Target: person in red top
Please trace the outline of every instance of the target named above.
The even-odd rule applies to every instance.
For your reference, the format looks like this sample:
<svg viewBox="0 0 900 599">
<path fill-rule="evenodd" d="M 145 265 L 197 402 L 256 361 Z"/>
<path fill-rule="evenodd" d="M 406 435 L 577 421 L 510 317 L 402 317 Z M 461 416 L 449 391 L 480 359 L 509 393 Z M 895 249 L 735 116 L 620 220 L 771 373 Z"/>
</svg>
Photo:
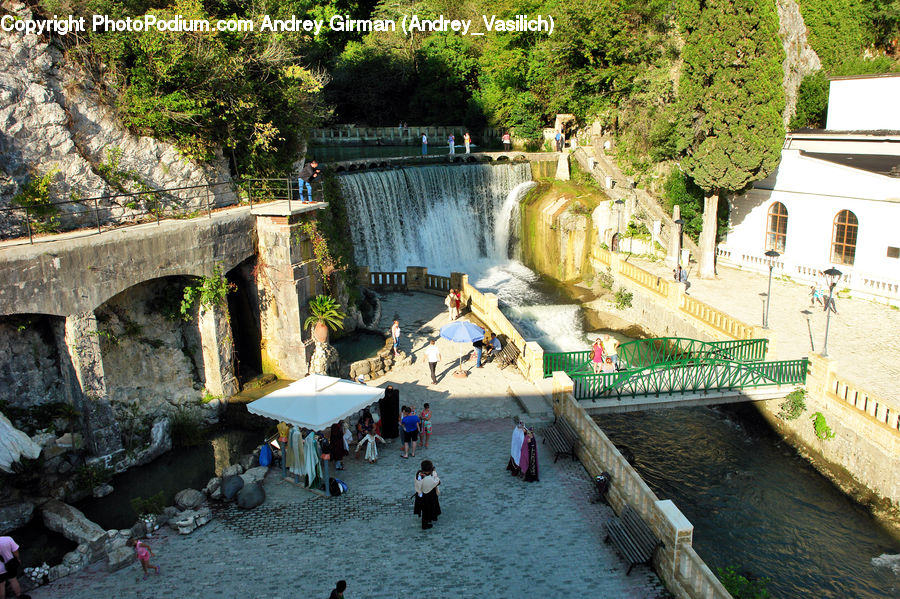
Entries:
<svg viewBox="0 0 900 599">
<path fill-rule="evenodd" d="M 601 339 L 598 337 L 592 345 L 591 352 L 591 361 L 594 374 L 595 373 L 600 373 L 601 371 L 604 358 L 603 348 Z"/>
<path fill-rule="evenodd" d="M 153 568 L 158 575 L 160 571 L 159 566 L 150 565 L 150 557 L 154 555 L 148 546 L 141 541 L 132 538 L 128 540 L 127 544 L 135 549 L 136 556 L 142 566 L 144 573 L 144 578 L 146 579 L 149 572 L 149 568 Z"/>
</svg>

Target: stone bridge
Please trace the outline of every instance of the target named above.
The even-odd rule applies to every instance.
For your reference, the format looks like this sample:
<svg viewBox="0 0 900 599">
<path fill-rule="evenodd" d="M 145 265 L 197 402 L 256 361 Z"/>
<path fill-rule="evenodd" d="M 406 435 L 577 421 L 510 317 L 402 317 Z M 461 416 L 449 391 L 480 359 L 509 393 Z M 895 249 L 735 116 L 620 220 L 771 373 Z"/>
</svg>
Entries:
<svg viewBox="0 0 900 599">
<path fill-rule="evenodd" d="M 330 165 L 337 172 L 346 172 L 370 169 L 387 168 L 395 166 L 455 164 L 504 162 L 557 162 L 561 154 L 552 152 L 496 151 L 498 152 L 479 152 L 467 154 L 463 153 L 420 156 L 382 157 L 362 158 L 335 162 Z"/>
</svg>

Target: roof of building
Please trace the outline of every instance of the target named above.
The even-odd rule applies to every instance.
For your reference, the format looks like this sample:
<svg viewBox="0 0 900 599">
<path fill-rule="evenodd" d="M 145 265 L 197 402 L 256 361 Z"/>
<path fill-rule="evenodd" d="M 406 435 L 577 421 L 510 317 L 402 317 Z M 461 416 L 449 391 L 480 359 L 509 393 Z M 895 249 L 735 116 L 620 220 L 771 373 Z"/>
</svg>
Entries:
<svg viewBox="0 0 900 599">
<path fill-rule="evenodd" d="M 839 130 L 825 129 L 799 128 L 801 129 L 792 130 L 787 133 L 791 135 L 844 136 L 852 135 L 853 136 L 874 137 L 900 137 L 900 131 L 896 130 Z"/>
<path fill-rule="evenodd" d="M 836 76 L 828 77 L 829 81 L 842 80 L 865 79 L 881 78 L 900 77 L 900 73 L 889 72 L 889 73 L 866 74 L 862 75 L 840 76 Z"/>
<path fill-rule="evenodd" d="M 900 177 L 900 156 L 892 155 L 860 154 L 843 154 L 800 151 L 801 156 L 809 157 L 859 169 L 878 174 L 895 177 Z"/>
</svg>

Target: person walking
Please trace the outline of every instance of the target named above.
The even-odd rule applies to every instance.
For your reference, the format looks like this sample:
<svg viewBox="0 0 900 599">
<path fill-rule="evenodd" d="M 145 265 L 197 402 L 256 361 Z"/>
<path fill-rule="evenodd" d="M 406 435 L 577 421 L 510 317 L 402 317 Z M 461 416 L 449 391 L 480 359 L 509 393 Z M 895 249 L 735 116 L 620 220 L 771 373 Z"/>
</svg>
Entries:
<svg viewBox="0 0 900 599">
<path fill-rule="evenodd" d="M 426 450 L 429 446 L 429 440 L 432 433 L 432 425 L 431 421 L 432 417 L 432 413 L 430 408 L 430 404 L 426 402 L 420 415 L 423 446 Z"/>
<path fill-rule="evenodd" d="M 403 454 L 400 456 L 405 459 L 411 456 L 414 458 L 418 440 L 418 433 L 420 420 L 418 416 L 412 414 L 410 408 L 406 408 L 404 415 L 401 419 L 401 423 L 403 427 L 405 435 L 404 434 Z M 411 453 L 408 449 L 411 443 Z"/>
<path fill-rule="evenodd" d="M 432 383 L 433 385 L 438 383 L 436 376 L 436 368 L 437 364 L 441 358 L 441 354 L 435 343 L 433 338 L 429 343 L 425 350 L 425 354 L 429 367 Z"/>
<path fill-rule="evenodd" d="M 422 156 L 426 156 L 428 151 L 428 141 L 427 134 L 423 133 L 422 136 L 421 140 L 422 148 Z"/>
<path fill-rule="evenodd" d="M 524 482 L 534 482 L 539 481 L 539 477 L 536 439 L 535 438 L 533 429 L 526 428 L 519 463 Z"/>
<path fill-rule="evenodd" d="M 521 473 L 520 462 L 525 435 L 525 429 L 524 425 L 521 421 L 516 424 L 512 434 L 511 443 L 510 459 L 507 466 L 507 470 L 509 470 L 512 476 L 517 476 Z"/>
<path fill-rule="evenodd" d="M 432 462 L 428 460 L 423 460 L 420 469 L 416 474 L 414 486 L 415 493 L 414 514 L 422 516 L 422 530 L 433 528 L 432 522 L 437 520 L 441 512 L 438 498 L 440 481 Z"/>
<path fill-rule="evenodd" d="M 344 594 L 343 594 L 347 587 L 347 582 L 344 580 L 338 580 L 335 587 L 331 592 L 328 599 L 344 599 Z"/>
<path fill-rule="evenodd" d="M 401 331 L 400 326 L 398 320 L 394 320 L 391 329 L 392 344 L 393 354 L 396 358 L 399 354 L 399 344 Z"/>
<path fill-rule="evenodd" d="M 561 152 L 562 150 L 562 143 L 561 141 L 562 137 L 561 133 L 558 129 L 555 134 L 555 144 L 556 152 Z"/>
<path fill-rule="evenodd" d="M 127 541 L 128 546 L 134 547 L 136 556 L 142 566 L 144 574 L 144 579 L 146 579 L 149 573 L 150 568 L 154 569 L 156 574 L 159 574 L 160 570 L 159 566 L 150 565 L 150 557 L 155 555 L 148 545 L 137 539 L 132 538 Z"/>
<path fill-rule="evenodd" d="M 592 345 L 591 350 L 591 363 L 593 371 L 596 374 L 601 372 L 604 357 L 603 352 L 603 348 L 601 339 L 598 336 Z"/>
<path fill-rule="evenodd" d="M 9 580 L 9 585 L 16 597 L 20 597 L 24 598 L 29 596 L 22 594 L 20 585 L 17 579 L 21 565 L 19 553 L 19 546 L 10 536 L 0 536 L 0 599 L 6 598 L 6 584 Z"/>
<path fill-rule="evenodd" d="M 619 342 L 608 334 L 604 334 L 602 344 L 604 352 L 606 358 L 611 358 L 617 369 L 619 362 L 617 352 L 619 346 Z"/>
<path fill-rule="evenodd" d="M 466 154 L 470 154 L 470 148 L 471 138 L 469 133 L 465 132 L 463 139 L 464 139 L 465 152 Z"/>
<path fill-rule="evenodd" d="M 301 203 L 313 203 L 313 198 L 311 183 L 317 178 L 321 171 L 318 167 L 318 163 L 315 159 L 311 159 L 301 170 L 298 177 L 299 192 Z M 303 199 L 305 189 L 308 200 L 304 201 Z"/>
<path fill-rule="evenodd" d="M 508 131 L 503 134 L 502 139 L 502 140 L 504 151 L 509 151 L 511 148 L 511 137 L 509 132 Z"/>
<path fill-rule="evenodd" d="M 448 309 L 448 314 L 451 321 L 459 317 L 459 298 L 454 289 L 450 289 L 446 297 L 444 302 Z"/>
<path fill-rule="evenodd" d="M 448 138 L 449 150 L 449 154 L 451 155 L 455 154 L 455 138 L 453 134 L 454 133 L 451 133 Z"/>
</svg>

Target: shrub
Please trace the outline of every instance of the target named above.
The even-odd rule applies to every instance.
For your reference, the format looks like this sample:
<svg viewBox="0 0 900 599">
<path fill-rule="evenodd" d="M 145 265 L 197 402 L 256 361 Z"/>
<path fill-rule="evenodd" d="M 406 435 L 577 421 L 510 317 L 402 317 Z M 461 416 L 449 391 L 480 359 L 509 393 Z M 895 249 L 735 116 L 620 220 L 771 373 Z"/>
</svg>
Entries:
<svg viewBox="0 0 900 599">
<path fill-rule="evenodd" d="M 173 414 L 172 421 L 172 435 L 174 444 L 184 447 L 198 445 L 203 441 L 203 428 L 201 419 L 197 413 L 187 408 L 181 407 Z"/>
<path fill-rule="evenodd" d="M 621 288 L 616 291 L 615 296 L 615 304 L 617 309 L 623 309 L 627 307 L 631 307 L 632 305 L 633 293 Z"/>
<path fill-rule="evenodd" d="M 145 498 L 138 496 L 131 499 L 130 501 L 133 511 L 139 516 L 150 514 L 159 514 L 165 509 L 165 499 L 164 490 L 152 496 Z"/>
<path fill-rule="evenodd" d="M 806 388 L 798 387 L 785 397 L 785 401 L 780 404 L 780 410 L 777 416 L 784 420 L 796 420 L 806 410 L 805 399 L 807 395 Z"/>
<path fill-rule="evenodd" d="M 827 440 L 832 438 L 836 435 L 827 424 L 825 417 L 821 412 L 816 412 L 810 417 L 813 422 L 814 430 L 817 437 L 821 440 Z"/>
<path fill-rule="evenodd" d="M 717 568 L 717 575 L 725 588 L 736 599 L 766 599 L 771 597 L 767 589 L 768 578 L 764 578 L 752 580 L 746 576 L 737 572 L 735 566 L 729 566 L 728 568 Z"/>
</svg>

